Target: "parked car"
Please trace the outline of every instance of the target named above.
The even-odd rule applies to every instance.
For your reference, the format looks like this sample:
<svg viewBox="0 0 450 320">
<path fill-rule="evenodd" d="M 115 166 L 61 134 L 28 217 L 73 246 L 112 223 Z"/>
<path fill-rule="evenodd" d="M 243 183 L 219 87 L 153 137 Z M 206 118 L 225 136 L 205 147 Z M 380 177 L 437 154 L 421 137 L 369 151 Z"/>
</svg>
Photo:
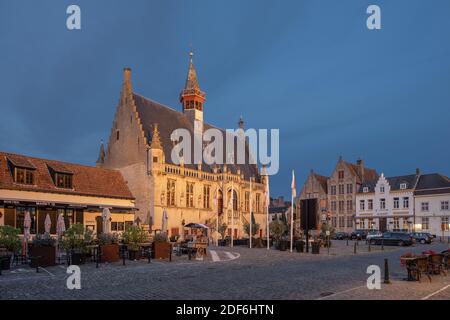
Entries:
<svg viewBox="0 0 450 320">
<path fill-rule="evenodd" d="M 368 232 L 366 236 L 366 240 L 369 240 L 375 237 L 380 237 L 384 234 L 383 233 L 377 230 L 372 230 Z"/>
<path fill-rule="evenodd" d="M 429 233 L 417 232 L 413 232 L 415 233 L 411 233 L 411 235 L 415 240 L 415 241 L 420 243 L 423 244 L 429 244 L 433 241 L 433 237 Z"/>
<path fill-rule="evenodd" d="M 350 239 L 353 240 L 362 240 L 366 239 L 367 231 L 362 229 L 356 229 L 358 230 L 354 230 L 350 235 Z"/>
<path fill-rule="evenodd" d="M 344 232 L 336 232 L 332 237 L 332 239 L 337 240 L 344 240 L 349 238 L 351 236 L 348 233 Z"/>
<path fill-rule="evenodd" d="M 370 244 L 375 245 L 380 245 L 382 244 L 387 245 L 408 246 L 414 244 L 414 239 L 409 233 L 403 232 L 385 232 L 382 236 L 376 237 L 374 237 L 369 240 Z"/>
</svg>

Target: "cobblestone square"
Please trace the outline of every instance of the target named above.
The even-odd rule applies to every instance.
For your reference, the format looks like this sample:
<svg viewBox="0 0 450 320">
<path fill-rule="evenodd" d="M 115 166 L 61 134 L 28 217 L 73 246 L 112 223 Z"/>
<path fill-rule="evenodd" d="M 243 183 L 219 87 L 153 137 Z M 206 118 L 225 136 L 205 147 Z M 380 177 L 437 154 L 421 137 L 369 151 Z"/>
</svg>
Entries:
<svg viewBox="0 0 450 320">
<path fill-rule="evenodd" d="M 419 253 L 430 248 L 438 252 L 448 248 L 449 244 L 416 245 L 412 247 L 385 247 L 383 252 L 379 246 L 372 246 L 370 253 L 367 245 L 360 242 L 357 246 L 357 254 L 354 253 L 354 241 L 350 241 L 348 247 L 345 241 L 334 241 L 330 253 L 324 248 L 319 255 L 295 252 L 239 247 L 210 247 L 208 256 L 204 261 L 190 260 L 185 256 L 180 257 L 174 256 L 172 262 L 166 261 L 126 261 L 125 267 L 121 263 L 101 264 L 97 270 L 95 263 L 89 263 L 81 266 L 81 290 L 69 290 L 66 286 L 66 266 L 59 266 L 42 269 L 38 273 L 26 266 L 18 266 L 9 271 L 4 271 L 0 279 L 0 299 L 93 299 L 97 300 L 112 299 L 151 299 L 155 300 L 180 299 L 196 300 L 211 299 L 354 299 L 450 299 L 450 275 L 433 276 L 431 284 L 426 278 L 420 283 L 405 281 L 406 271 L 400 264 L 399 255 L 408 252 Z M 383 270 L 385 257 L 389 262 L 391 284 L 382 284 L 381 290 L 368 290 L 366 284 L 368 276 L 366 272 L 369 265 L 378 265 Z"/>
</svg>

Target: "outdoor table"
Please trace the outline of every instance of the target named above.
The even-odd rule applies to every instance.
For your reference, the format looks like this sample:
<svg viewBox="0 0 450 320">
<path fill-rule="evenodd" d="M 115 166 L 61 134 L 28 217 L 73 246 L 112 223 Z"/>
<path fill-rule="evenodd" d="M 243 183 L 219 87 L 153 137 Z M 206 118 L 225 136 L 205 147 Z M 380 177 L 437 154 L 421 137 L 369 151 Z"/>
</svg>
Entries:
<svg viewBox="0 0 450 320">
<path fill-rule="evenodd" d="M 417 257 L 401 257 L 401 262 L 402 260 L 405 264 L 407 271 L 407 281 L 416 281 L 416 280 L 413 276 L 411 270 L 412 270 L 412 266 L 417 262 Z"/>
</svg>

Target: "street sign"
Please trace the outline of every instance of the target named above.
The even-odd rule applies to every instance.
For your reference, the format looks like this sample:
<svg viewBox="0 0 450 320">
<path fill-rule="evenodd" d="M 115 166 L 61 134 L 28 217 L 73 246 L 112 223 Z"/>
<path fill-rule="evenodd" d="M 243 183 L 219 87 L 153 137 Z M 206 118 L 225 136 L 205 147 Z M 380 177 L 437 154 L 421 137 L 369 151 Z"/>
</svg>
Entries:
<svg viewBox="0 0 450 320">
<path fill-rule="evenodd" d="M 330 231 L 328 229 L 326 232 L 326 236 L 330 236 Z"/>
</svg>

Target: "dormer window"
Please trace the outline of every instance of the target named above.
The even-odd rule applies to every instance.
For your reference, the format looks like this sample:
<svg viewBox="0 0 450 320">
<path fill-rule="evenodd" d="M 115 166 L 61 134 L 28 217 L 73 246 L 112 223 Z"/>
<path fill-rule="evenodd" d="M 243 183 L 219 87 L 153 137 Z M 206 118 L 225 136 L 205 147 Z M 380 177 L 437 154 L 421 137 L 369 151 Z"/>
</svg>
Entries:
<svg viewBox="0 0 450 320">
<path fill-rule="evenodd" d="M 368 193 L 369 189 L 368 187 L 363 187 L 363 191 L 364 193 Z"/>
<path fill-rule="evenodd" d="M 400 185 L 400 189 L 406 189 L 407 188 L 407 184 L 405 183 L 401 183 Z"/>
<path fill-rule="evenodd" d="M 13 178 L 15 183 L 27 185 L 35 185 L 35 174 L 36 168 L 28 160 L 18 157 L 12 156 L 8 158 L 9 164 Z"/>
<path fill-rule="evenodd" d="M 58 164 L 54 164 L 48 165 L 49 171 L 54 181 L 55 185 L 57 188 L 68 189 L 73 189 L 73 173 L 64 166 L 62 164 Z"/>
<path fill-rule="evenodd" d="M 384 193 L 385 192 L 385 188 L 384 185 L 381 185 L 380 188 L 380 193 Z"/>
<path fill-rule="evenodd" d="M 72 176 L 71 174 L 57 173 L 56 172 L 55 177 L 56 185 L 58 188 L 71 189 L 72 189 Z"/>
<path fill-rule="evenodd" d="M 30 185 L 34 185 L 34 180 L 35 182 L 34 175 L 34 169 L 23 168 L 15 167 L 14 170 L 14 180 L 16 183 Z"/>
</svg>

